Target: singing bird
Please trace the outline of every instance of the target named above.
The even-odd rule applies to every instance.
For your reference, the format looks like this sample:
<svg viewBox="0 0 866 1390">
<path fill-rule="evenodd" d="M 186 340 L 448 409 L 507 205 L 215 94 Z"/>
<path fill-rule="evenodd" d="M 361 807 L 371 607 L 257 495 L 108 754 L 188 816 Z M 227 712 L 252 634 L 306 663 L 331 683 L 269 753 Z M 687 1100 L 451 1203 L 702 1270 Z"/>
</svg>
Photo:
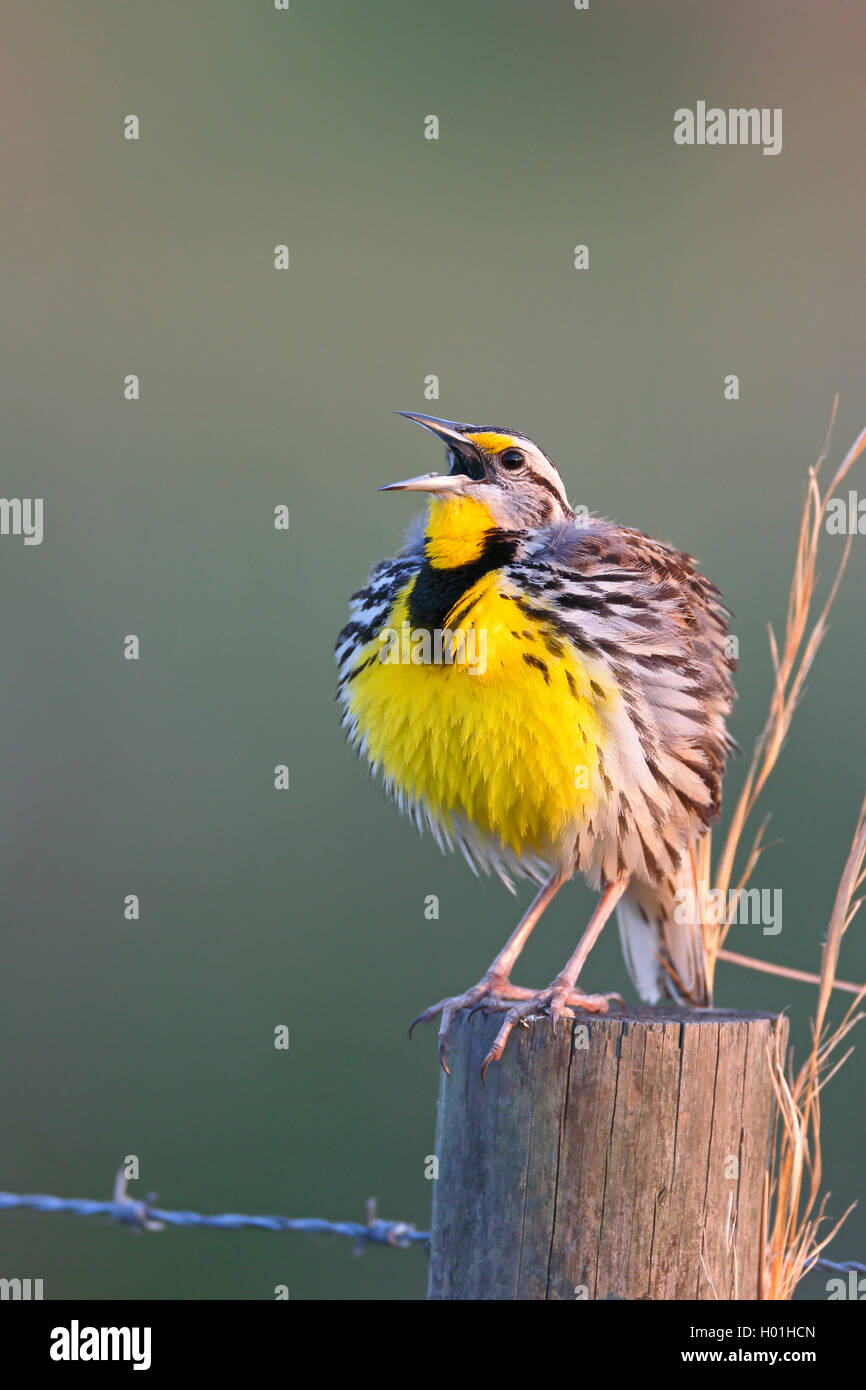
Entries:
<svg viewBox="0 0 866 1390">
<path fill-rule="evenodd" d="M 694 558 L 635 530 L 571 507 L 557 466 L 534 442 L 515 431 L 399 412 L 438 436 L 446 446 L 449 472 L 419 475 L 380 490 L 426 493 L 430 502 L 394 557 L 376 564 L 365 586 L 350 598 L 350 620 L 337 639 L 338 691 L 347 738 L 420 830 L 428 827 L 444 850 L 459 848 L 474 871 L 496 872 L 510 888 L 519 876 L 543 885 L 531 906 L 478 984 L 425 1010 L 414 1023 L 440 1018 L 439 1055 L 445 1070 L 451 1025 L 459 1010 L 480 1008 L 505 1015 L 483 1067 L 500 1058 L 512 1029 L 537 1014 L 570 1018 L 574 1008 L 603 1013 L 616 995 L 585 994 L 576 986 L 580 969 L 606 921 L 616 908 L 626 964 L 641 999 L 653 1004 L 666 997 L 701 1006 L 709 1002 L 700 926 L 678 895 L 690 876 L 690 852 L 719 812 L 721 783 L 728 755 L 736 746 L 725 727 L 734 699 L 726 617 L 719 590 L 699 572 Z M 579 871 L 601 895 L 573 955 L 546 990 L 534 991 L 511 983 L 511 971 L 535 924 L 561 885 Z"/>
</svg>

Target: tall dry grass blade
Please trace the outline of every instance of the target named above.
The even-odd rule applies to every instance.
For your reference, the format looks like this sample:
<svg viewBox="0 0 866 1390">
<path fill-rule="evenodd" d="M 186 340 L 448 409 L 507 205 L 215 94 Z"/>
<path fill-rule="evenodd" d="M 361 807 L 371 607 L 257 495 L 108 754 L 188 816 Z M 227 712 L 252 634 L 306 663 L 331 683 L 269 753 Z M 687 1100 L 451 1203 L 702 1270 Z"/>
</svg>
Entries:
<svg viewBox="0 0 866 1390">
<path fill-rule="evenodd" d="M 828 620 L 850 555 L 851 537 L 847 541 L 827 598 L 817 618 L 811 620 L 817 583 L 817 560 L 827 501 L 866 449 L 866 429 L 862 430 L 839 466 L 825 494 L 820 491 L 820 474 L 829 454 L 839 397 L 835 398 L 827 432 L 819 458 L 809 470 L 799 524 L 793 571 L 786 610 L 784 642 L 781 647 L 771 626 L 769 638 L 774 680 L 766 722 L 756 741 L 744 781 L 714 871 L 711 871 L 711 835 L 704 836 L 691 860 L 691 877 L 728 897 L 745 829 L 780 755 L 804 689 L 805 682 L 827 630 Z M 727 912 L 720 920 L 703 918 L 702 931 L 704 954 L 703 973 L 711 1001 L 716 967 L 731 925 Z M 747 885 L 762 852 L 766 817 L 753 840 L 736 883 L 737 895 Z M 765 967 L 772 973 L 790 973 L 781 967 Z"/>
<path fill-rule="evenodd" d="M 730 905 L 722 915 L 703 913 L 702 929 L 705 975 L 710 999 L 718 959 L 818 985 L 810 1051 L 795 1075 L 791 1059 L 785 1060 L 778 1028 L 767 1056 L 777 1108 L 771 1132 L 771 1160 L 764 1191 L 764 1223 L 758 1296 L 774 1300 L 791 1298 L 799 1280 L 840 1227 L 848 1212 L 826 1233 L 826 1195 L 821 1196 L 821 1090 L 845 1062 L 850 1052 L 839 1053 L 843 1040 L 859 1020 L 866 987 L 836 979 L 841 943 L 862 902 L 856 895 L 866 880 L 866 804 L 864 800 L 837 890 L 816 975 L 760 961 L 723 949 L 731 923 Z M 737 802 L 713 872 L 712 840 L 709 832 L 691 853 L 687 868 L 693 886 L 713 884 L 714 896 L 730 904 L 729 891 L 735 882 L 734 902 L 750 879 L 764 849 L 765 818 L 747 851 L 739 877 L 734 874 L 747 826 L 779 758 L 828 625 L 852 548 L 849 535 L 823 607 L 813 618 L 818 577 L 818 554 L 828 501 L 866 449 L 866 429 L 860 432 L 822 494 L 820 476 L 829 455 L 839 399 L 835 398 L 821 454 L 807 476 L 781 644 L 772 627 L 768 628 L 773 681 L 766 721 L 756 741 Z M 830 1002 L 838 989 L 855 995 L 838 1025 L 828 1024 Z M 696 892 L 694 902 L 708 901 Z"/>
<path fill-rule="evenodd" d="M 834 1056 L 846 1036 L 863 1016 L 858 1010 L 866 995 L 866 986 L 861 987 L 836 1027 L 828 1026 L 828 1013 L 842 940 L 860 905 L 852 900 L 866 863 L 866 802 L 864 798 L 836 894 L 821 957 L 817 1000 L 810 1052 L 795 1075 L 782 1056 L 778 1029 L 768 1059 L 777 1108 L 771 1139 L 771 1181 L 766 1209 L 766 1231 L 763 1247 L 762 1297 L 775 1300 L 791 1298 L 797 1285 L 844 1222 L 852 1207 L 825 1233 L 820 1233 L 826 1219 L 827 1195 L 819 1196 L 822 1170 L 821 1147 L 820 1094 L 824 1085 L 834 1076 L 850 1054 L 850 1049 L 841 1056 Z"/>
<path fill-rule="evenodd" d="M 824 454 L 810 473 L 802 514 L 786 620 L 785 643 L 780 654 L 774 633 L 770 639 L 776 677 L 767 719 L 755 746 L 749 768 L 718 863 L 716 883 L 726 890 L 731 880 L 734 860 L 745 825 L 776 762 L 802 690 L 803 683 L 825 632 L 827 616 L 835 599 L 850 549 L 850 537 L 836 574 L 829 598 L 802 651 L 816 586 L 816 564 L 823 516 L 828 497 L 866 447 L 866 431 L 863 431 L 838 470 L 831 487 L 823 497 L 818 487 L 818 474 Z"/>
</svg>

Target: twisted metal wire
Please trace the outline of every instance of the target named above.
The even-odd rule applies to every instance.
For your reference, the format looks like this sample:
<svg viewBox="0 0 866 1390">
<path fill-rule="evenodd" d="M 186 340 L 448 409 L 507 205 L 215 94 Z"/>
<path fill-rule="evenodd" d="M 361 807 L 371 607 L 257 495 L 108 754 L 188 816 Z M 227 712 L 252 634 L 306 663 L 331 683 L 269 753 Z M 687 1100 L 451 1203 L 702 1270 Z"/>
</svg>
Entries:
<svg viewBox="0 0 866 1390">
<path fill-rule="evenodd" d="M 0 1192 L 0 1210 L 23 1209 L 50 1213 L 67 1212 L 86 1217 L 102 1216 L 141 1230 L 158 1231 L 170 1227 L 198 1227 L 224 1230 L 255 1229 L 316 1235 L 334 1235 L 354 1240 L 358 1251 L 368 1244 L 405 1248 L 417 1243 L 429 1248 L 430 1233 L 418 1231 L 408 1223 L 377 1218 L 374 1199 L 368 1202 L 365 1222 L 332 1222 L 317 1218 L 289 1218 L 281 1215 L 205 1214 L 188 1210 L 168 1210 L 152 1205 L 152 1199 L 143 1202 L 128 1196 L 125 1178 L 121 1171 L 116 1180 L 112 1199 L 107 1201 L 77 1198 L 63 1198 L 46 1194 L 19 1194 Z"/>
<path fill-rule="evenodd" d="M 104 1216 L 140 1230 L 157 1231 L 170 1227 L 196 1227 L 225 1230 L 254 1229 L 315 1235 L 335 1235 L 356 1241 L 356 1254 L 368 1243 L 403 1248 L 419 1243 L 429 1250 L 430 1232 L 418 1231 L 409 1223 L 385 1220 L 376 1216 L 374 1198 L 367 1202 L 366 1222 L 332 1222 L 318 1218 L 289 1218 L 281 1215 L 205 1214 L 188 1210 L 167 1210 L 129 1197 L 124 1176 L 120 1173 L 116 1181 L 112 1201 L 60 1197 L 44 1194 L 16 1194 L 0 1191 L 0 1210 L 23 1209 L 52 1213 L 67 1212 L 83 1216 Z M 805 1273 L 820 1269 L 844 1274 L 853 1271 L 866 1275 L 866 1264 L 855 1261 L 834 1262 L 820 1257 L 808 1266 Z"/>
</svg>

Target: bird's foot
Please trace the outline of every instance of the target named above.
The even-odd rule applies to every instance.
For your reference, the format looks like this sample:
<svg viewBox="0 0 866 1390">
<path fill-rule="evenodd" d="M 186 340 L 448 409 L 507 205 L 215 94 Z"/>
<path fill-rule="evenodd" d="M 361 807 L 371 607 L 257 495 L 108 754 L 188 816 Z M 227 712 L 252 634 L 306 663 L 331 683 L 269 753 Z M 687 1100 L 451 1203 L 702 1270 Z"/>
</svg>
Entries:
<svg viewBox="0 0 866 1390">
<path fill-rule="evenodd" d="M 440 1063 L 446 1074 L 450 1075 L 447 1059 L 451 1030 L 455 1018 L 460 1011 L 466 1009 L 474 1011 L 480 1008 L 489 1011 L 510 1009 L 512 1001 L 527 998 L 528 991 L 513 985 L 505 976 L 488 971 L 478 983 L 461 995 L 445 998 L 425 1010 L 414 1019 L 409 1028 L 410 1039 L 416 1025 L 428 1023 L 441 1016 L 438 1038 L 438 1051 Z"/>
<path fill-rule="evenodd" d="M 619 994 L 585 994 L 559 978 L 547 988 L 512 1005 L 491 999 L 482 1005 L 486 1013 L 505 1012 L 506 1017 L 483 1063 L 481 1073 L 483 1081 L 490 1063 L 501 1060 L 509 1036 L 516 1026 L 528 1027 L 531 1019 L 546 1013 L 550 1018 L 554 1034 L 560 1019 L 573 1019 L 575 1007 L 593 1013 L 606 1013 L 612 1000 L 624 1008 L 624 1002 Z"/>
</svg>

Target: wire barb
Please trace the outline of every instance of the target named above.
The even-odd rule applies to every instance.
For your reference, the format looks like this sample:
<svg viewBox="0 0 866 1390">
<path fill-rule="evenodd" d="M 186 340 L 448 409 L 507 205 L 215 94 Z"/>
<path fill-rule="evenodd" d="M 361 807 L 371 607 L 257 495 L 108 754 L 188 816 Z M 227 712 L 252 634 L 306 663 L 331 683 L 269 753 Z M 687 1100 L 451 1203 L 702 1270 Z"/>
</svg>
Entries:
<svg viewBox="0 0 866 1390">
<path fill-rule="evenodd" d="M 365 1222 L 332 1222 L 317 1218 L 290 1218 L 280 1215 L 206 1214 L 185 1210 L 165 1210 L 152 1205 L 153 1194 L 145 1201 L 137 1201 L 128 1194 L 126 1177 L 121 1169 L 115 1180 L 112 1201 L 60 1197 L 44 1194 L 18 1194 L 0 1191 L 0 1210 L 23 1209 L 50 1213 L 67 1212 L 82 1216 L 104 1216 L 140 1231 L 158 1232 L 170 1227 L 203 1227 L 222 1230 L 255 1229 L 316 1235 L 336 1235 L 356 1241 L 356 1253 L 360 1253 L 368 1243 L 402 1249 L 418 1243 L 429 1250 L 430 1233 L 416 1230 L 410 1223 L 377 1218 L 375 1198 L 367 1202 Z"/>
</svg>

